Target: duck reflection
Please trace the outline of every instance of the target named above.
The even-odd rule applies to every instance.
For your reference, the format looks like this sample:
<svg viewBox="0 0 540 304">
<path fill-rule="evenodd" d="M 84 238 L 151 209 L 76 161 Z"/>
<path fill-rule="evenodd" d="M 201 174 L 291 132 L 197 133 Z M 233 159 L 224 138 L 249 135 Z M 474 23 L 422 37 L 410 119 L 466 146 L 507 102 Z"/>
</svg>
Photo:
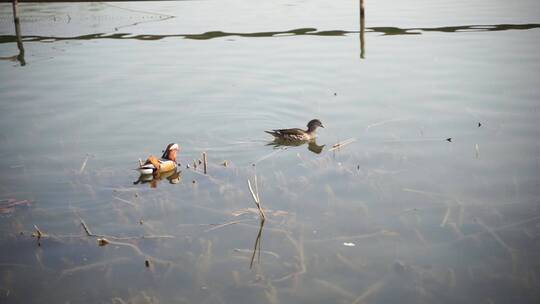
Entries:
<svg viewBox="0 0 540 304">
<path fill-rule="evenodd" d="M 140 174 L 139 179 L 132 183 L 135 185 L 149 183 L 151 188 L 157 188 L 158 182 L 166 180 L 171 184 L 177 184 L 181 181 L 182 177 L 181 172 L 176 169 L 166 172 L 160 172 L 156 171 L 155 173 L 151 174 Z"/>
<path fill-rule="evenodd" d="M 308 150 L 316 154 L 320 154 L 325 146 L 326 145 L 318 145 L 316 141 L 316 139 L 301 141 L 303 140 L 289 140 L 277 138 L 267 144 L 269 146 L 273 146 L 274 148 L 278 148 L 290 146 L 300 146 L 306 144 L 307 144 L 307 146 Z"/>
</svg>

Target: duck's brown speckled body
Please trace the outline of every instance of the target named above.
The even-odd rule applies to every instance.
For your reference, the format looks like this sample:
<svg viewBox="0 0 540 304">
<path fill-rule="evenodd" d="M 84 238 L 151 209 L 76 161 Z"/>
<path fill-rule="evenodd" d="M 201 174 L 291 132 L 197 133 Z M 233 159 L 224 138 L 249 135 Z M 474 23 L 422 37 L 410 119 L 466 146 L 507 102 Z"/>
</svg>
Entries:
<svg viewBox="0 0 540 304">
<path fill-rule="evenodd" d="M 283 129 L 277 129 L 270 131 L 264 131 L 269 134 L 270 134 L 276 138 L 285 140 L 294 141 L 308 141 L 317 137 L 315 132 L 318 127 L 324 128 L 320 120 L 316 119 L 312 119 L 314 120 L 309 121 L 307 125 L 307 131 L 299 128 Z"/>
</svg>

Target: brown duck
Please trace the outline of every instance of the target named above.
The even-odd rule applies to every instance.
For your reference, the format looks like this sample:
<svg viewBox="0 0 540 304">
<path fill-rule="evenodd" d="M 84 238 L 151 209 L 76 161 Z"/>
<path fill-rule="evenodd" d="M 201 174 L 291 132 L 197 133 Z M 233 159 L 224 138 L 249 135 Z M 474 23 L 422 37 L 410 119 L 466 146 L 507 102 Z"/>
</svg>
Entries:
<svg viewBox="0 0 540 304">
<path fill-rule="evenodd" d="M 264 131 L 269 134 L 270 134 L 276 138 L 276 139 L 280 139 L 290 141 L 308 141 L 312 140 L 316 138 L 316 134 L 315 132 L 318 127 L 324 128 L 320 120 L 316 119 L 312 119 L 314 120 L 309 121 L 307 125 L 307 131 L 299 128 L 283 129 L 277 129 L 270 131 Z"/>
</svg>

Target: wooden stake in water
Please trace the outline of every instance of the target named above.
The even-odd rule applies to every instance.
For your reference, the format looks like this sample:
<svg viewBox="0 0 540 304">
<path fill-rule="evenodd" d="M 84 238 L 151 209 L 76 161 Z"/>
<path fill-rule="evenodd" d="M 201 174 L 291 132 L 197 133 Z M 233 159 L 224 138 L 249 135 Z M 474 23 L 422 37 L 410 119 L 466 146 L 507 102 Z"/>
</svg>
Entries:
<svg viewBox="0 0 540 304">
<path fill-rule="evenodd" d="M 208 163 L 207 158 L 207 153 L 205 152 L 202 153 L 203 160 L 203 164 L 204 174 L 207 174 L 207 167 Z"/>
<path fill-rule="evenodd" d="M 25 66 L 26 64 L 24 56 L 25 56 L 25 52 L 22 41 L 21 35 L 20 24 L 20 20 L 18 14 L 18 0 L 13 0 L 12 5 L 15 30 L 17 41 L 17 46 L 19 50 L 19 55 L 16 56 L 18 61 L 20 62 L 21 66 Z"/>
<path fill-rule="evenodd" d="M 360 45 L 361 51 L 360 56 L 363 60 L 365 57 L 365 41 L 364 37 L 365 27 L 365 17 L 364 0 L 359 0 L 360 4 L 359 3 L 360 9 L 360 34 L 359 32 L 360 38 Z"/>
</svg>

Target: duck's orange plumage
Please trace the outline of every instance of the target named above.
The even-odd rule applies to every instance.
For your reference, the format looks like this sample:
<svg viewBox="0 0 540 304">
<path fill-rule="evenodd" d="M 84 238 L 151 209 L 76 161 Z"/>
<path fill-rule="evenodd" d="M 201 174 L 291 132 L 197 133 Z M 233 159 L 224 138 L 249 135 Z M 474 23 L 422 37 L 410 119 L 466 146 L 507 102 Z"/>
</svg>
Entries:
<svg viewBox="0 0 540 304">
<path fill-rule="evenodd" d="M 158 172 L 167 172 L 173 170 L 177 167 L 176 158 L 177 160 L 177 153 L 180 149 L 179 145 L 175 143 L 170 143 L 166 148 L 163 154 L 161 160 L 151 154 L 144 163 L 145 164 L 140 165 L 139 171 L 143 174 L 148 174 Z"/>
</svg>

